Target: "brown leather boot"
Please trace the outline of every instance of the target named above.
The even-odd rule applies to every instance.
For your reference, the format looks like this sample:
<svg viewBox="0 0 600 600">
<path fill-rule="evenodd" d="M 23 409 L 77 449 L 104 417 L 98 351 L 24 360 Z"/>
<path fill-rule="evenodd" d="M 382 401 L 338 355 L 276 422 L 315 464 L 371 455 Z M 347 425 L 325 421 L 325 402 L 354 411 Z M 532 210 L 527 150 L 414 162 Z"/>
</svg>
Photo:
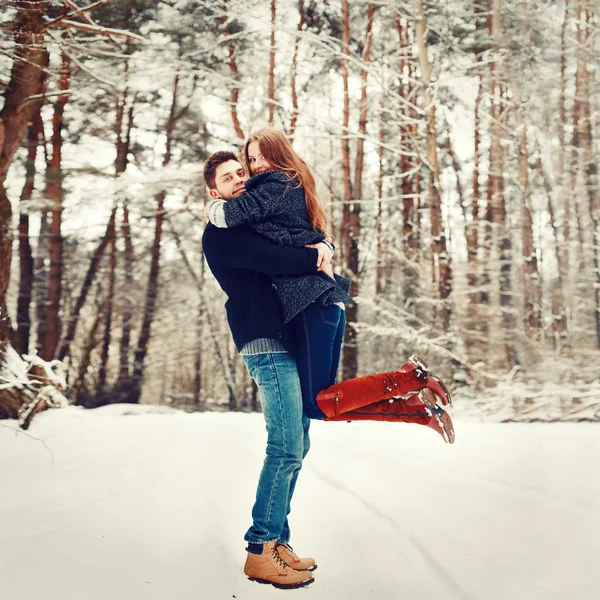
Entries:
<svg viewBox="0 0 600 600">
<path fill-rule="evenodd" d="M 263 549 L 260 555 L 249 552 L 245 563 L 244 572 L 250 580 L 266 584 L 271 584 L 276 587 L 285 589 L 301 587 L 312 583 L 313 579 L 312 573 L 308 571 L 298 571 L 290 567 L 281 557 L 277 551 L 276 542 L 274 541 L 263 544 Z"/>
<path fill-rule="evenodd" d="M 289 544 L 281 544 L 277 543 L 276 548 L 281 557 L 289 566 L 298 571 L 314 571 L 317 567 L 315 559 L 311 558 L 299 558 L 295 553 Z"/>
<path fill-rule="evenodd" d="M 317 404 L 327 417 L 334 417 L 386 399 L 392 399 L 425 389 L 430 389 L 444 405 L 451 403 L 451 396 L 445 385 L 440 379 L 431 374 L 423 360 L 414 354 L 398 371 L 366 376 L 340 382 L 320 392 L 317 396 Z"/>
</svg>

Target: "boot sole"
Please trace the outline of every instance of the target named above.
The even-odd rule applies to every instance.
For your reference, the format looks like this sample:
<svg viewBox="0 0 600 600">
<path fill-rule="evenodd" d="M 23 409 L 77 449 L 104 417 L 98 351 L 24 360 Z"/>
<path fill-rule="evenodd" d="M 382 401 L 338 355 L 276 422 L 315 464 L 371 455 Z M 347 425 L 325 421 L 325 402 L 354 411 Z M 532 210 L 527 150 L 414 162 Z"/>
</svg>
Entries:
<svg viewBox="0 0 600 600">
<path fill-rule="evenodd" d="M 433 392 L 427 388 L 419 391 L 418 395 L 419 399 L 428 409 L 433 410 L 437 405 L 437 398 Z"/>
<path fill-rule="evenodd" d="M 453 423 L 451 418 L 449 414 L 438 406 L 436 409 L 431 411 L 434 417 L 435 417 L 439 425 L 443 432 L 444 441 L 449 444 L 453 444 L 455 440 L 455 433 Z"/>
<path fill-rule="evenodd" d="M 309 579 L 299 583 L 295 584 L 286 585 L 277 583 L 266 580 L 256 578 L 248 577 L 249 580 L 255 582 L 262 584 L 266 584 L 271 585 L 279 589 L 295 589 L 307 586 L 314 582 L 314 578 L 312 577 Z"/>
</svg>

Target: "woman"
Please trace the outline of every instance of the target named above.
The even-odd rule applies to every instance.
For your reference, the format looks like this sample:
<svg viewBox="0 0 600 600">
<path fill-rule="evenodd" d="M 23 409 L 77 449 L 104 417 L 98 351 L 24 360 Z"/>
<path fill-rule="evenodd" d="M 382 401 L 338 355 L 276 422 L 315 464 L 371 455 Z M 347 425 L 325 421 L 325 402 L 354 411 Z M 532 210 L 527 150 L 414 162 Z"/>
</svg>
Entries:
<svg viewBox="0 0 600 600">
<path fill-rule="evenodd" d="M 431 427 L 450 443 L 455 440 L 450 418 L 437 403 L 448 405 L 452 399 L 445 385 L 431 373 L 423 360 L 414 355 L 397 371 L 350 380 L 334 385 L 338 367 L 345 323 L 343 303 L 348 301 L 349 280 L 333 273 L 329 264 L 317 275 L 275 278 L 273 284 L 279 296 L 285 320 L 293 327 L 297 349 L 296 359 L 302 388 L 304 414 L 311 418 L 329 420 L 378 420 L 415 422 Z M 252 177 L 246 183 L 246 192 L 229 201 L 215 200 L 207 210 L 211 222 L 218 227 L 233 227 L 245 224 L 278 243 L 300 247 L 328 240 L 327 220 L 317 195 L 314 177 L 304 160 L 298 156 L 281 131 L 267 127 L 252 135 L 246 143 L 244 152 L 247 170 Z M 398 397 L 410 395 L 406 402 Z"/>
</svg>

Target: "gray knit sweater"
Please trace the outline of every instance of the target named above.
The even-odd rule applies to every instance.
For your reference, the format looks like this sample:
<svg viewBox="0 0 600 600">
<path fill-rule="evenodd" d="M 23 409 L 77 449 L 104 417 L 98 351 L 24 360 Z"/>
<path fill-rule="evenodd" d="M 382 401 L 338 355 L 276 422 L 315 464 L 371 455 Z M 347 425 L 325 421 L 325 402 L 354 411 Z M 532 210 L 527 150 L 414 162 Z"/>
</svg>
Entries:
<svg viewBox="0 0 600 600">
<path fill-rule="evenodd" d="M 208 206 L 208 212 L 211 222 L 218 227 L 232 227 L 248 224 L 259 233 L 280 244 L 299 247 L 324 241 L 324 236 L 314 230 L 307 211 L 304 189 L 296 179 L 291 179 L 282 171 L 275 170 L 261 173 L 249 179 L 246 183 L 246 191 L 238 197 L 228 201 L 217 201 Z M 347 302 L 351 300 L 349 295 L 350 279 L 334 274 L 335 281 L 322 272 L 314 275 L 275 277 L 273 282 L 282 307 L 284 322 L 288 322 L 313 302 L 326 306 L 340 302 Z"/>
</svg>

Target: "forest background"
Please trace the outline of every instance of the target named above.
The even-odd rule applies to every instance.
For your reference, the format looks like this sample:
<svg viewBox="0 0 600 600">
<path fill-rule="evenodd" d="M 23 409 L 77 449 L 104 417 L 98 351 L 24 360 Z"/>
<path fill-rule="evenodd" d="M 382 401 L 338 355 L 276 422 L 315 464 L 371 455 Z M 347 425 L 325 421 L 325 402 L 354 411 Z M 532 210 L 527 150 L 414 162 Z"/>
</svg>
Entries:
<svg viewBox="0 0 600 600">
<path fill-rule="evenodd" d="M 251 132 L 269 123 L 283 130 L 311 167 L 336 238 L 335 269 L 352 279 L 355 301 L 349 308 L 340 378 L 398 368 L 413 351 L 422 355 L 453 388 L 456 410 L 506 420 L 600 420 L 600 205 L 597 167 L 599 128 L 599 12 L 597 0 L 382 1 L 373 3 L 342 0 L 122 1 L 2 0 L 0 10 L 0 418 L 19 418 L 25 428 L 37 410 L 70 402 L 90 408 L 117 402 L 164 403 L 190 410 L 258 410 L 256 391 L 233 345 L 222 306 L 225 299 L 204 262 L 201 245 L 206 190 L 200 175 L 204 158 L 217 149 L 238 149 Z"/>
</svg>

